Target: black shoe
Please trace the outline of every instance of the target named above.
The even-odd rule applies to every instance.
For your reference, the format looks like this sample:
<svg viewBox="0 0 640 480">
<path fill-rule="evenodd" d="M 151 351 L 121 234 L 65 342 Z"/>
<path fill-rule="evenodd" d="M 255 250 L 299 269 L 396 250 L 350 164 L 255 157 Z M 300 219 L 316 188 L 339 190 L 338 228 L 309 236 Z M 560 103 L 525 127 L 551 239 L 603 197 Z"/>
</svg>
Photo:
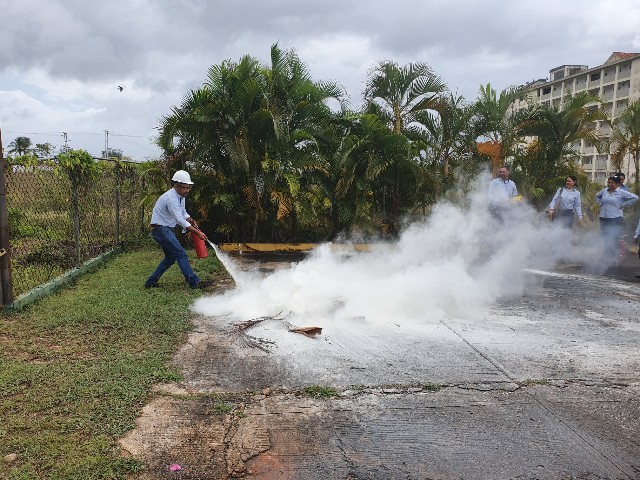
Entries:
<svg viewBox="0 0 640 480">
<path fill-rule="evenodd" d="M 636 278 L 640 278 L 640 274 L 636 274 L 635 277 Z"/>
<path fill-rule="evenodd" d="M 152 288 L 158 288 L 159 286 L 160 285 L 156 282 L 157 283 L 150 283 L 152 284 L 145 283 L 144 286 L 145 289 Z"/>
<path fill-rule="evenodd" d="M 198 289 L 205 289 L 212 285 L 213 285 L 214 282 L 211 280 L 203 280 L 191 288 Z"/>
</svg>

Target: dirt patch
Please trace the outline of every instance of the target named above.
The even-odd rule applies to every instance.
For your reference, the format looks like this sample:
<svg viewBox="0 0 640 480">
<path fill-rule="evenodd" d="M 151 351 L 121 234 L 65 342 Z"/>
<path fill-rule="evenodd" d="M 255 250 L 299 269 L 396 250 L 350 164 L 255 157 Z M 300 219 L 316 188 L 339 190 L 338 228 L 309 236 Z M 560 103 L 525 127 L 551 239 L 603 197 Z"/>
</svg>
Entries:
<svg viewBox="0 0 640 480">
<path fill-rule="evenodd" d="M 145 472 L 138 477 L 144 479 L 194 478 L 201 479 L 221 479 L 241 476 L 246 472 L 245 461 L 271 448 L 266 430 L 257 417 L 244 415 L 245 404 L 239 398 L 203 397 L 181 397 L 161 395 L 145 406 L 134 430 L 120 440 L 120 445 L 124 453 L 145 461 Z M 180 465 L 180 470 L 171 471 L 171 465 Z M 175 476 L 181 471 L 180 477 Z"/>
</svg>

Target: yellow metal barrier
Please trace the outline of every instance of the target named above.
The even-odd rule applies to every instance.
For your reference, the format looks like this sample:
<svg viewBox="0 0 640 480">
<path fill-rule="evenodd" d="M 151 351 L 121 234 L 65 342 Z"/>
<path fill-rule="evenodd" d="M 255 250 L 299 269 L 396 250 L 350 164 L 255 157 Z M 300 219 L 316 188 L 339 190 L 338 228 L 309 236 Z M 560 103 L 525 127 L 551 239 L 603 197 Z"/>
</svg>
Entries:
<svg viewBox="0 0 640 480">
<path fill-rule="evenodd" d="M 250 253 L 300 253 L 309 252 L 321 244 L 309 243 L 222 243 L 217 246 L 222 252 L 239 254 Z M 370 244 L 338 244 L 330 243 L 331 250 L 344 251 L 354 250 L 357 251 L 364 251 L 370 249 Z"/>
</svg>

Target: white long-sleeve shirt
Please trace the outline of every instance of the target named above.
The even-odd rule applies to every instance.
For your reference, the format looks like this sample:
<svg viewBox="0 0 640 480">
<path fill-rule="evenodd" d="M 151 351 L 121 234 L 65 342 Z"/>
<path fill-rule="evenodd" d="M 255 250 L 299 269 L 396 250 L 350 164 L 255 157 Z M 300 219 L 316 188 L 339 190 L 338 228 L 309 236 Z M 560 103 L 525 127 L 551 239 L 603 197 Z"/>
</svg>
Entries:
<svg viewBox="0 0 640 480">
<path fill-rule="evenodd" d="M 496 205 L 501 205 L 506 204 L 514 197 L 518 195 L 516 184 L 511 180 L 504 181 L 502 178 L 494 178 L 489 184 L 489 188 L 488 190 L 490 203 Z"/>
<path fill-rule="evenodd" d="M 634 203 L 638 200 L 638 196 L 632 193 L 617 187 L 613 192 L 609 192 L 607 187 L 598 192 L 595 197 L 598 204 L 601 207 L 599 217 L 609 219 L 614 218 L 623 217 L 622 209 L 625 207 Z"/>
<path fill-rule="evenodd" d="M 548 208 L 553 209 L 558 213 L 561 211 L 565 211 L 570 210 L 575 211 L 579 219 L 582 219 L 581 199 L 581 195 L 579 191 L 575 189 L 559 188 L 556 192 Z M 560 197 L 559 203 L 558 201 L 558 197 Z"/>
<path fill-rule="evenodd" d="M 190 225 L 187 220 L 190 216 L 186 211 L 185 202 L 185 198 L 180 195 L 173 187 L 159 197 L 153 209 L 150 223 L 174 228 L 178 224 L 185 229 Z"/>
</svg>

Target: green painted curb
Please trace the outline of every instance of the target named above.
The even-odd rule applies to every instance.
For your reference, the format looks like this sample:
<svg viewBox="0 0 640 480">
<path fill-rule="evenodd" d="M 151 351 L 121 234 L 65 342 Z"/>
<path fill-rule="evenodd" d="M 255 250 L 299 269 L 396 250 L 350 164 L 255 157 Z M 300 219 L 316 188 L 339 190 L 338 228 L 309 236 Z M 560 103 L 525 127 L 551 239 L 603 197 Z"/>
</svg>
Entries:
<svg viewBox="0 0 640 480">
<path fill-rule="evenodd" d="M 95 268 L 117 253 L 121 251 L 120 246 L 113 249 L 89 260 L 80 266 L 66 272 L 62 275 L 39 286 L 22 295 L 15 299 L 13 303 L 4 306 L 5 309 L 13 309 L 18 310 L 33 303 L 40 298 L 49 295 L 58 288 L 68 283 Z"/>
</svg>

